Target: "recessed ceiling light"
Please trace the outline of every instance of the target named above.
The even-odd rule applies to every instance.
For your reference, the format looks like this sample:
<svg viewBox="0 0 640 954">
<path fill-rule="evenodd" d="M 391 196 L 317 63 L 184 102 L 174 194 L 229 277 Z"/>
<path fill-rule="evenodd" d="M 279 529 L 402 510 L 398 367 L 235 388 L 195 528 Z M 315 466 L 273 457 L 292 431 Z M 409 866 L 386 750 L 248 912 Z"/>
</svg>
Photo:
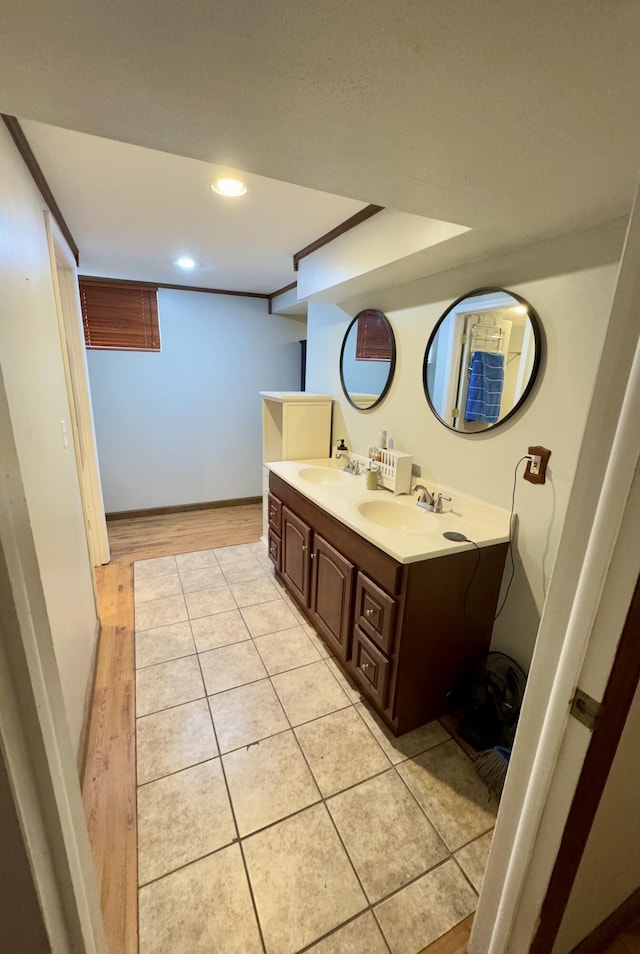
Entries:
<svg viewBox="0 0 640 954">
<path fill-rule="evenodd" d="M 188 257 L 181 257 L 174 263 L 178 266 L 184 269 L 190 269 L 194 268 L 196 263 L 192 258 Z"/>
<path fill-rule="evenodd" d="M 246 184 L 239 180 L 231 177 L 222 177 L 215 180 L 211 185 L 211 189 L 217 193 L 229 197 L 237 197 L 244 196 L 248 190 Z"/>
</svg>

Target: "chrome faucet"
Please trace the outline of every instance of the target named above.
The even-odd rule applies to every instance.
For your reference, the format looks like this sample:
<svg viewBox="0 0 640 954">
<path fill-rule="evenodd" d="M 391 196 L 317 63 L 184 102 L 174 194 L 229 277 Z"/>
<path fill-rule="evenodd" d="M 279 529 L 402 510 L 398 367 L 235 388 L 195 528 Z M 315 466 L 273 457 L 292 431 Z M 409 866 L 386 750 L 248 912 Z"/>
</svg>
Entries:
<svg viewBox="0 0 640 954">
<path fill-rule="evenodd" d="M 412 493 L 418 490 L 421 492 L 417 500 L 417 505 L 427 509 L 433 509 L 434 503 L 434 497 L 423 484 L 416 484 L 412 489 Z"/>
<path fill-rule="evenodd" d="M 431 494 L 424 485 L 418 484 L 413 487 L 412 492 L 420 489 L 421 492 L 417 500 L 417 505 L 422 508 L 434 513 L 441 514 L 447 512 L 444 507 L 444 501 L 452 502 L 450 497 L 439 492 Z"/>
<path fill-rule="evenodd" d="M 346 461 L 343 470 L 349 473 L 356 475 L 360 475 L 362 471 L 360 462 L 348 456 L 348 454 L 344 456 L 346 456 Z"/>
</svg>

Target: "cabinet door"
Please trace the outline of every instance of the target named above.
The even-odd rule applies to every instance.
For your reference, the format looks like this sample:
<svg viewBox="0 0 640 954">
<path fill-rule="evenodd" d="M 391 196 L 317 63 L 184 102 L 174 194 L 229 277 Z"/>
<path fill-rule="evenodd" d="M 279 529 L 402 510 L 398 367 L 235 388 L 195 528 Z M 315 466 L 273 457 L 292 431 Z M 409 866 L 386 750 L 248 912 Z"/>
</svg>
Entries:
<svg viewBox="0 0 640 954">
<path fill-rule="evenodd" d="M 268 523 L 269 527 L 275 534 L 280 535 L 281 533 L 281 518 L 282 504 L 280 500 L 269 492 L 268 499 Z"/>
<path fill-rule="evenodd" d="M 363 573 L 359 571 L 357 579 L 355 607 L 355 622 L 382 651 L 387 655 L 391 654 L 397 605 L 396 601 L 382 590 Z"/>
<path fill-rule="evenodd" d="M 354 629 L 353 642 L 353 654 L 350 666 L 357 683 L 370 694 L 372 700 L 382 708 L 385 708 L 390 670 L 390 662 L 356 625 Z"/>
<path fill-rule="evenodd" d="M 288 585 L 304 606 L 309 606 L 310 576 L 310 552 L 311 530 L 309 526 L 284 505 L 282 511 L 282 574 Z"/>
<path fill-rule="evenodd" d="M 317 629 L 334 652 L 343 659 L 348 659 L 349 637 L 351 626 L 351 609 L 354 573 L 354 566 L 320 536 L 315 534 L 312 552 L 312 582 L 311 609 Z"/>
</svg>

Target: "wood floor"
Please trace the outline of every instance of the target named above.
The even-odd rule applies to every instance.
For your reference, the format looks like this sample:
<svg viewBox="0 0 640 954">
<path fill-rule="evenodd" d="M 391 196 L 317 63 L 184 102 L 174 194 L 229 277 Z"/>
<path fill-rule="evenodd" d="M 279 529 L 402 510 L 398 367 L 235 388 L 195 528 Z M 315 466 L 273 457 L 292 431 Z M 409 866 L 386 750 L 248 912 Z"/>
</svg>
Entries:
<svg viewBox="0 0 640 954">
<path fill-rule="evenodd" d="M 135 705 L 133 561 L 214 547 L 253 542 L 261 537 L 262 511 L 259 503 L 234 507 L 110 521 L 108 525 L 112 562 L 96 571 L 100 605 L 101 629 L 83 780 L 83 799 L 100 892 L 103 915 L 110 954 L 138 954 Z M 420 954 L 465 954 L 473 920 L 472 914 Z M 602 954 L 629 954 L 640 951 L 638 925 L 621 928 L 616 938 L 609 938 Z"/>
</svg>

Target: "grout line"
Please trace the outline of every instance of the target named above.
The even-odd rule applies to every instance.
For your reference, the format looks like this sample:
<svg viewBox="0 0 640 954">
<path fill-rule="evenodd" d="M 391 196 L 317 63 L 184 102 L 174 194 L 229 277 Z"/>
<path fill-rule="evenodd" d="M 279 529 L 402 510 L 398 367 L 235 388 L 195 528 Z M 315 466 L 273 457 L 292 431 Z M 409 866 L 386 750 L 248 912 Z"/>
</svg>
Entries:
<svg viewBox="0 0 640 954">
<path fill-rule="evenodd" d="M 220 764 L 235 829 L 244 870 L 261 944 L 264 952 L 266 951 L 266 947 L 253 889 L 250 877 L 238 824 L 225 769 L 224 762 L 220 754 Z M 221 751 L 213 717 L 208 703 L 207 706 L 215 741 L 219 751 Z M 204 683 L 204 676 L 201 669 L 201 673 Z"/>
<path fill-rule="evenodd" d="M 463 867 L 455 856 L 455 852 L 451 854 L 451 859 L 457 867 L 473 891 L 477 899 L 479 896 L 479 892 L 472 883 L 470 878 L 467 874 Z"/>
</svg>

